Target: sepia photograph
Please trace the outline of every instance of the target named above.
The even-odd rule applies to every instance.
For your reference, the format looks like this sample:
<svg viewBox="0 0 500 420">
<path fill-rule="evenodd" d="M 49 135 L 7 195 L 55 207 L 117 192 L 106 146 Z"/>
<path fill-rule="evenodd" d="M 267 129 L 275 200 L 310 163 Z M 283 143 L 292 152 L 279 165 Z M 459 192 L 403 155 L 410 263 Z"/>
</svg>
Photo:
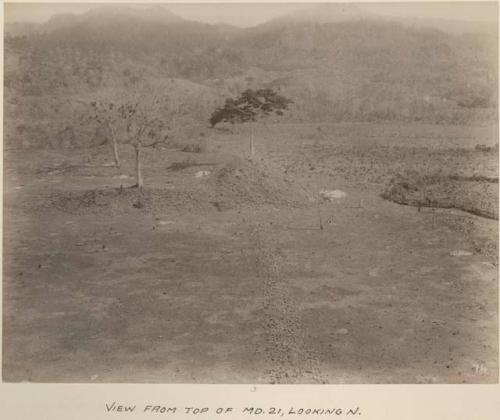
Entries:
<svg viewBox="0 0 500 420">
<path fill-rule="evenodd" d="M 8 383 L 313 384 L 499 384 L 498 179 L 498 2 L 328 3 L 144 3 L 138 4 L 44 3 L 5 3 L 4 7 L 2 381 Z"/>
</svg>

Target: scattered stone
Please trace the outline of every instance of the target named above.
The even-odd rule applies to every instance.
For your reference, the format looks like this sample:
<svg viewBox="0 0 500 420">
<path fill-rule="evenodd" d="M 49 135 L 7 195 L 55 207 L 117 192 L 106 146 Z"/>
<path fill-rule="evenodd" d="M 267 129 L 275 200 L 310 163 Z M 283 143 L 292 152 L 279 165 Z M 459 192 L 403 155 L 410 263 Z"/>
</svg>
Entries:
<svg viewBox="0 0 500 420">
<path fill-rule="evenodd" d="M 320 196 L 326 201 L 332 201 L 336 199 L 341 199 L 346 197 L 347 195 L 346 193 L 340 190 L 323 190 L 319 192 Z"/>
<path fill-rule="evenodd" d="M 198 171 L 195 175 L 196 178 L 199 178 L 207 176 L 210 174 L 210 171 L 202 170 L 203 171 Z"/>
</svg>

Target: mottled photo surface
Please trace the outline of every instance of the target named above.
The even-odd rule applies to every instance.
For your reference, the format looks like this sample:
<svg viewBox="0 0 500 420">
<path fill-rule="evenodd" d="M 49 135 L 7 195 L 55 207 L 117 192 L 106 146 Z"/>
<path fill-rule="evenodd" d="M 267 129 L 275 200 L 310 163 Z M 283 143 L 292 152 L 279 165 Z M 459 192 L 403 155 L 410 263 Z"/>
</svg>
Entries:
<svg viewBox="0 0 500 420">
<path fill-rule="evenodd" d="M 205 4 L 9 4 L 5 5 L 4 46 L 3 335 L 2 368 L 3 382 L 87 383 L 418 384 L 498 383 L 498 40 L 497 3 Z"/>
</svg>

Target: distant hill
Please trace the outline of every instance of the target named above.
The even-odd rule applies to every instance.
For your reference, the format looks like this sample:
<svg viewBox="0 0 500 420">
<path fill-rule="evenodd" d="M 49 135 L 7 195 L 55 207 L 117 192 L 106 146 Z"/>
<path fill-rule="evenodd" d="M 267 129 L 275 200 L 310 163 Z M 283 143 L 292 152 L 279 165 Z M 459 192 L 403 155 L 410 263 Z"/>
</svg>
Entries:
<svg viewBox="0 0 500 420">
<path fill-rule="evenodd" d="M 354 4 L 340 3 L 323 3 L 310 6 L 311 5 L 304 5 L 304 7 L 300 9 L 283 15 L 268 22 L 267 25 L 278 23 L 303 22 L 328 23 L 375 19 L 378 17 L 361 9 L 360 7 Z"/>
<path fill-rule="evenodd" d="M 121 6 L 111 5 L 104 5 L 102 6 L 97 6 L 85 13 L 79 14 L 64 13 L 52 16 L 47 22 L 43 23 L 14 22 L 5 24 L 5 33 L 14 36 L 21 36 L 35 33 L 46 34 L 61 29 L 82 26 L 89 28 L 95 27 L 97 29 L 104 24 L 108 24 L 111 19 L 126 24 L 134 24 L 137 22 L 166 24 L 186 22 L 186 20 L 170 11 L 166 8 L 160 5 L 156 5 L 145 8 L 140 8 L 122 5 Z"/>
<path fill-rule="evenodd" d="M 4 32 L 7 37 L 14 37 L 25 36 L 40 32 L 40 28 L 42 25 L 38 23 L 30 22 L 5 22 L 4 27 Z"/>
<path fill-rule="evenodd" d="M 287 118 L 310 121 L 370 121 L 391 120 L 457 123 L 496 118 L 498 76 L 496 34 L 486 31 L 457 34 L 438 30 L 419 22 L 398 22 L 384 20 L 347 5 L 323 5 L 284 16 L 255 27 L 243 29 L 227 25 L 213 25 L 186 20 L 159 6 L 137 10 L 132 8 L 111 6 L 96 9 L 80 15 L 55 16 L 44 24 L 13 24 L 6 26 L 5 53 L 5 83 L 7 96 L 22 98 L 62 98 L 81 95 L 113 88 L 126 88 L 144 80 L 175 79 L 189 84 L 191 93 L 207 89 L 211 92 L 205 115 L 215 103 L 248 87 L 270 86 L 293 98 L 294 106 Z"/>
</svg>

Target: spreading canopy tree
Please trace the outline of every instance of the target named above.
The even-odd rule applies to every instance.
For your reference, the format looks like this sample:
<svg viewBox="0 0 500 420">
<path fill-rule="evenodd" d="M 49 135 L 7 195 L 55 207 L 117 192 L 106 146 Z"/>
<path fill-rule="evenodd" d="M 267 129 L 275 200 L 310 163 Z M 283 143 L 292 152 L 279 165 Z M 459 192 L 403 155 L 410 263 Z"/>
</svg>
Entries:
<svg viewBox="0 0 500 420">
<path fill-rule="evenodd" d="M 255 90 L 251 89 L 247 89 L 236 98 L 226 98 L 224 106 L 216 109 L 211 115 L 209 120 L 211 127 L 215 127 L 219 123 L 224 122 L 228 122 L 232 124 L 239 123 L 255 122 L 259 118 L 273 114 L 281 116 L 292 102 L 289 98 L 281 95 L 269 88 Z M 253 155 L 253 127 L 252 129 L 250 143 L 251 154 Z"/>
<path fill-rule="evenodd" d="M 221 122 L 238 123 L 251 122 L 256 121 L 258 117 L 269 115 L 274 112 L 277 115 L 283 115 L 283 111 L 287 109 L 289 104 L 293 102 L 269 88 L 254 90 L 248 89 L 242 93 L 238 98 L 227 98 L 223 107 L 217 108 L 212 114 L 209 120 L 212 127 Z"/>
</svg>

